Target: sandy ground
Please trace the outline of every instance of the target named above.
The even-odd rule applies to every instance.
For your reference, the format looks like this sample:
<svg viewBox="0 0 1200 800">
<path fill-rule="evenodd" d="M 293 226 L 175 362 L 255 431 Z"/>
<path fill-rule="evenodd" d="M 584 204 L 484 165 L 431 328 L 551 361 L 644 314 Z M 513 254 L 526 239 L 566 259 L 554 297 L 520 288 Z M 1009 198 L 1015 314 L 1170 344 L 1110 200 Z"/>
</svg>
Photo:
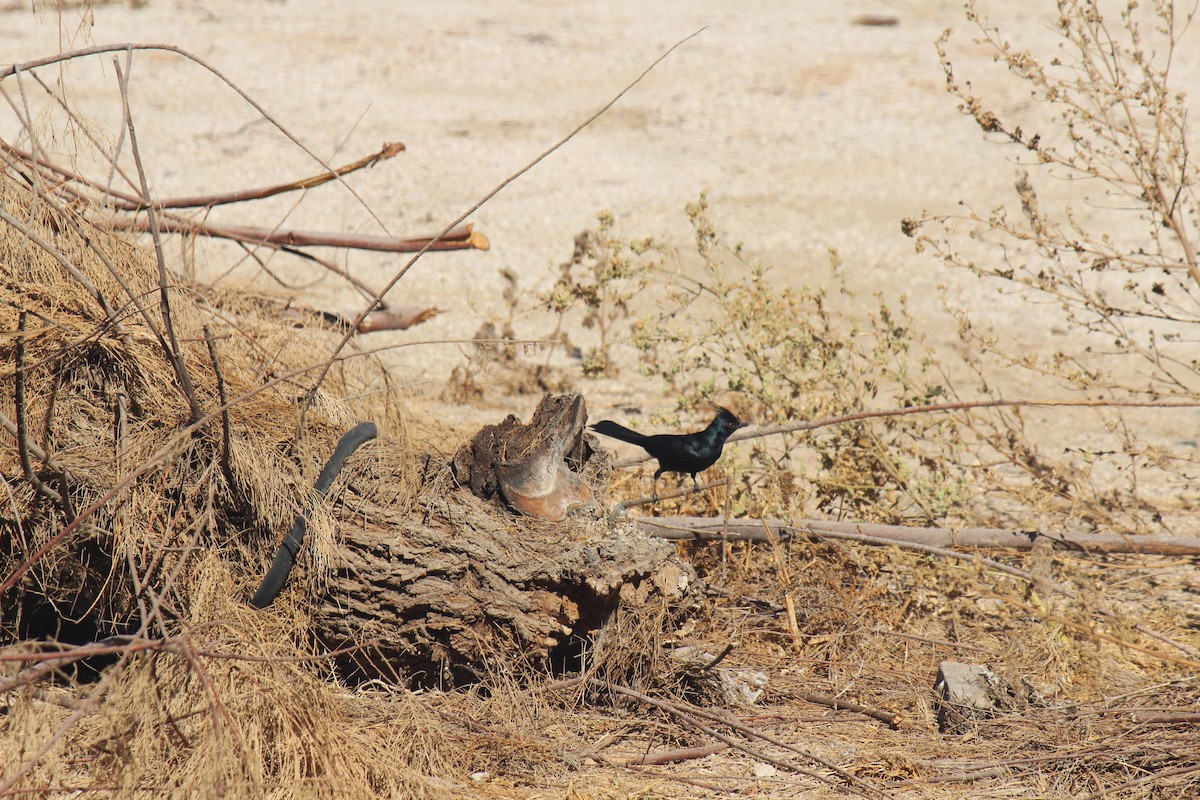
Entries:
<svg viewBox="0 0 1200 800">
<path fill-rule="evenodd" d="M 779 281 L 797 284 L 824 279 L 828 248 L 840 250 L 853 286 L 906 294 L 936 343 L 952 340 L 935 287 L 947 283 L 951 296 L 1016 334 L 1027 331 L 1027 312 L 1017 301 L 996 302 L 994 290 L 917 252 L 900 230 L 900 219 L 929 210 L 953 210 L 962 199 L 984 210 L 1011 196 L 1018 153 L 986 141 L 947 93 L 932 42 L 953 26 L 958 73 L 989 93 L 1002 113 L 1031 102 L 975 44 L 959 0 L 849 4 L 814 2 L 565 3 L 545 0 L 503 4 L 466 0 L 438 3 L 205 0 L 197 2 L 150 1 L 139 5 L 103 4 L 90 11 L 31 14 L 27 8 L 0 13 L 5 61 L 21 61 L 95 43 L 160 42 L 182 47 L 219 69 L 319 156 L 341 164 L 395 140 L 409 146 L 401 157 L 348 180 L 358 196 L 337 185 L 307 194 L 216 210 L 215 221 L 413 235 L 435 231 L 587 117 L 674 43 L 704 27 L 596 123 L 509 187 L 471 218 L 494 245 L 489 253 L 431 254 L 408 274 L 388 299 L 436 306 L 444 313 L 405 337 L 466 338 L 500 308 L 501 268 L 513 269 L 526 291 L 547 285 L 580 231 L 593 225 L 597 210 L 612 209 L 630 236 L 650 235 L 685 248 L 690 237 L 682 207 L 707 189 L 715 219 L 728 236 L 776 267 Z M 315 164 L 216 78 L 174 53 L 138 52 L 131 71 L 133 112 L 152 185 L 160 196 L 227 190 L 286 180 L 319 171 Z M 78 108 L 115 138 L 120 109 L 111 54 L 64 68 Z M 1054 4 L 992 0 L 983 7 L 1015 40 L 1032 45 L 1050 43 Z M 342 283 L 293 259 L 277 256 L 270 264 L 308 302 L 354 309 L 358 300 Z M 414 348 L 396 354 L 411 386 L 435 389 L 463 355 L 454 346 Z M 228 280 L 251 280 L 259 271 L 230 246 L 204 243 L 194 256 L 201 276 L 223 275 L 242 258 Z M 340 256 L 357 276 L 380 286 L 404 260 L 395 256 L 356 252 Z M 894 15 L 899 24 L 878 28 L 853 23 L 862 14 Z M 1022 337 L 1025 346 L 1038 347 L 1043 335 Z M 13 122 L 6 117 L 0 134 L 11 139 Z"/>
</svg>

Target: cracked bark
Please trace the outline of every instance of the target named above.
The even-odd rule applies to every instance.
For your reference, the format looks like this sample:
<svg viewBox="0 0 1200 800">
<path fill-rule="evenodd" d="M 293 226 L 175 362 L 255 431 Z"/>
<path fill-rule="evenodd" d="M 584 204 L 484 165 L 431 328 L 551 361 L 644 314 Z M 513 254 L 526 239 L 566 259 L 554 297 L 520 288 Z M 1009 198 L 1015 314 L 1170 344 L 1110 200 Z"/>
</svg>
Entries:
<svg viewBox="0 0 1200 800">
<path fill-rule="evenodd" d="M 660 600 L 685 609 L 697 593 L 692 567 L 676 558 L 674 545 L 647 536 L 632 525 L 616 529 L 595 515 L 583 514 L 555 522 L 514 514 L 494 491 L 489 501 L 472 494 L 460 464 L 432 464 L 410 509 L 399 510 L 371 499 L 371 492 L 341 492 L 337 539 L 329 571 L 316 582 L 314 623 L 320 640 L 331 649 L 371 643 L 341 658 L 347 676 L 443 687 L 479 680 L 492 669 L 547 668 L 569 658 L 623 603 L 635 607 Z M 371 486 L 369 459 L 352 469 L 350 486 Z M 604 472 L 585 467 L 581 471 L 601 494 Z M 497 431 L 485 429 L 481 434 L 493 438 Z M 477 461 L 474 474 L 483 474 Z"/>
</svg>

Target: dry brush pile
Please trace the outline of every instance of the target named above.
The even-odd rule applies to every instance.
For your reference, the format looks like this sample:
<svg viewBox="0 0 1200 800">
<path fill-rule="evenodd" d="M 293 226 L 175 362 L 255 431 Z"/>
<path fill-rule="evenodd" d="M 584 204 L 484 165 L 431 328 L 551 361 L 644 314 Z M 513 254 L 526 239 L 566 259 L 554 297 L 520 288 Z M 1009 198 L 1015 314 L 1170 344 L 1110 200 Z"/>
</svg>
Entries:
<svg viewBox="0 0 1200 800">
<path fill-rule="evenodd" d="M 398 410 L 383 392 L 368 410 L 343 400 L 378 384 L 383 374 L 365 358 L 340 363 L 319 395 L 298 438 L 298 405 L 311 385 L 311 354 L 330 347 L 330 332 L 281 322 L 272 309 L 211 288 L 202 295 L 173 281 L 164 292 L 153 254 L 50 196 L 33 172 L 4 171 L 1 239 L 3 272 L 5 479 L 8 490 L 2 553 L 6 690 L 5 749 L 5 786 L 73 784 L 88 774 L 131 787 L 173 773 L 178 786 L 236 786 L 286 765 L 343 757 L 329 745 L 342 738 L 335 699 L 294 656 L 307 651 L 303 619 L 270 619 L 243 607 L 246 588 L 262 570 L 279 532 L 308 504 L 313 478 L 332 443 L 362 413 L 378 419 L 396 447 L 379 453 L 379 469 L 399 494 L 412 485 Z M 55 675 L 97 680 L 81 692 L 47 691 L 62 704 L 46 706 L 39 679 Z M 333 529 L 330 512 L 313 514 L 317 554 Z M 328 765 L 320 771 L 378 771 L 371 760 L 353 766 Z M 213 713 L 196 715 L 194 703 L 207 693 Z M 79 752 L 90 753 L 91 768 L 79 766 Z M 55 742 L 65 736 L 65 753 L 55 753 Z M 258 659 L 233 663 L 232 654 Z"/>
</svg>

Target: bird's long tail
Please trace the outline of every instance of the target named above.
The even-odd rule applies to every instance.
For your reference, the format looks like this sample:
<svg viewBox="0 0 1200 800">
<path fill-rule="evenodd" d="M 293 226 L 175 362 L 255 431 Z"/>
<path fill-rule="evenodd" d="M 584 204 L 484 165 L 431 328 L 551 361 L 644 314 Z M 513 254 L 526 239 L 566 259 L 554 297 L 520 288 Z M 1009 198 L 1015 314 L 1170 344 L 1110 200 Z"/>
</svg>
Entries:
<svg viewBox="0 0 1200 800">
<path fill-rule="evenodd" d="M 591 429 L 598 433 L 630 443 L 637 445 L 642 445 L 648 437 L 645 435 L 632 430 L 612 421 L 604 420 L 591 425 Z"/>
</svg>

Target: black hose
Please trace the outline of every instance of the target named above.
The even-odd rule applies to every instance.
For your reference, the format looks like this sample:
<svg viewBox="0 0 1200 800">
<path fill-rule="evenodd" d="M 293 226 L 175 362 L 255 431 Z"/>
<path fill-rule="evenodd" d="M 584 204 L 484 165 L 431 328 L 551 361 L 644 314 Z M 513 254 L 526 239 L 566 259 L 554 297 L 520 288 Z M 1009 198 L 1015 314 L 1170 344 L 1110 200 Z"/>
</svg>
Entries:
<svg viewBox="0 0 1200 800">
<path fill-rule="evenodd" d="M 308 518 L 306 513 L 301 513 L 283 540 L 271 565 L 258 589 L 250 601 L 251 605 L 257 608 L 264 608 L 272 603 L 282 589 L 294 564 L 307 530 Z M 345 460 L 363 444 L 379 435 L 373 422 L 363 422 L 355 426 L 340 439 L 333 454 L 323 468 L 315 484 L 315 489 L 319 497 L 323 497 L 334 480 L 344 467 Z"/>
</svg>

